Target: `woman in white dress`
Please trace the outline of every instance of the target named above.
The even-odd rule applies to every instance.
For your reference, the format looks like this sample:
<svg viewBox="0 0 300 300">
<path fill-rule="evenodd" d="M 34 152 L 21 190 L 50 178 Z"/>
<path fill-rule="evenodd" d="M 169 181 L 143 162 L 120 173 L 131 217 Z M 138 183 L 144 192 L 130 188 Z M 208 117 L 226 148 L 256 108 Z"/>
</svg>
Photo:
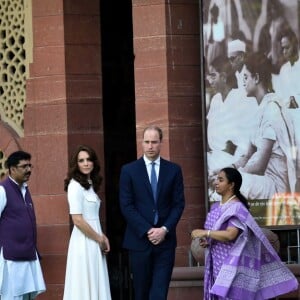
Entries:
<svg viewBox="0 0 300 300">
<path fill-rule="evenodd" d="M 110 300 L 111 298 L 109 279 L 106 260 L 106 255 L 110 250 L 110 246 L 108 238 L 103 234 L 99 218 L 100 200 L 96 193 L 99 189 L 102 179 L 99 174 L 100 170 L 100 166 L 94 150 L 87 146 L 80 145 L 76 150 L 70 161 L 68 174 L 65 180 L 65 190 L 67 191 L 70 215 L 74 224 L 69 244 L 67 259 L 64 293 L 63 300 Z"/>
</svg>

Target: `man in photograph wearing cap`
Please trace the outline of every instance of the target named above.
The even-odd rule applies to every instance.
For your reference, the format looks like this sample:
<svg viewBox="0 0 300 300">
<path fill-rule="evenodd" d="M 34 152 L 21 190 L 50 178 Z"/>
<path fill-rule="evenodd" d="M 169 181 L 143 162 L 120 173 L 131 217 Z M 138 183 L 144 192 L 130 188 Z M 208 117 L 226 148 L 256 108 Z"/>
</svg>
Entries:
<svg viewBox="0 0 300 300">
<path fill-rule="evenodd" d="M 246 91 L 244 84 L 245 61 L 246 55 L 246 43 L 240 39 L 236 39 L 228 42 L 228 48 L 227 53 L 230 63 L 235 74 L 237 80 L 237 84 L 240 97 L 238 100 L 240 104 L 232 108 L 236 114 L 236 121 L 240 124 L 238 127 L 237 139 L 239 143 L 248 144 L 255 128 L 255 123 L 257 119 L 258 104 L 255 97 L 248 97 Z M 242 109 L 244 106 L 244 110 Z M 247 113 L 243 112 L 247 111 Z"/>
<path fill-rule="evenodd" d="M 244 59 L 245 61 L 246 46 L 245 42 L 242 41 L 238 39 L 234 40 L 233 40 L 228 43 L 228 57 L 230 61 L 232 67 L 235 72 L 235 75 L 237 79 L 238 88 L 245 92 L 243 93 L 246 95 L 245 89 L 244 88 L 243 77 Z"/>
</svg>

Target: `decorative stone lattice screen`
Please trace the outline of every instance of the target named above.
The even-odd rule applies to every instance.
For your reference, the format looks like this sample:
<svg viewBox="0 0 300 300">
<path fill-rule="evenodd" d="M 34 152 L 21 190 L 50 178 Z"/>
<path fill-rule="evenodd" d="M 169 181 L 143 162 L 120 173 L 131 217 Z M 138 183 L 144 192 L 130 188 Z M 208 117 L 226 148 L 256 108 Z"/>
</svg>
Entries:
<svg viewBox="0 0 300 300">
<path fill-rule="evenodd" d="M 4 165 L 5 163 L 6 158 L 5 158 L 4 154 L 0 148 L 0 181 L 6 174 L 6 170 Z"/>
<path fill-rule="evenodd" d="M 24 136 L 24 110 L 26 103 L 26 82 L 29 72 L 29 63 L 32 62 L 32 5 L 31 0 L 0 0 L 0 114 L 1 120 L 9 125 L 17 134 L 20 138 Z M 3 178 L 7 171 L 4 166 L 6 158 L 1 148 L 7 145 L 1 145 L 1 136 L 0 138 L 0 178 Z"/>
<path fill-rule="evenodd" d="M 29 17 L 31 18 L 31 5 L 30 0 L 0 0 L 0 111 L 1 119 L 12 127 L 20 137 L 24 135 L 24 109 L 26 101 L 26 80 L 28 72 L 28 67 L 29 63 L 28 56 L 28 47 L 26 48 L 28 44 L 26 40 L 29 35 L 25 33 L 25 26 L 31 33 L 32 29 L 27 27 Z M 30 38 L 29 44 L 32 44 Z M 31 19 L 30 20 L 29 24 L 31 24 Z"/>
</svg>

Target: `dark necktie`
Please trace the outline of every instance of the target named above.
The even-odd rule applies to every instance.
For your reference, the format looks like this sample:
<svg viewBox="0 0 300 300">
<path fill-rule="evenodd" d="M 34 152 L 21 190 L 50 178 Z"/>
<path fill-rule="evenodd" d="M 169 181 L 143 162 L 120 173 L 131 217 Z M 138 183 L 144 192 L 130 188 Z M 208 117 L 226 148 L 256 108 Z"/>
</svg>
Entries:
<svg viewBox="0 0 300 300">
<path fill-rule="evenodd" d="M 155 203 L 156 205 L 157 189 L 157 178 L 155 170 L 155 162 L 151 162 L 152 167 L 151 170 L 151 175 L 150 177 L 152 190 Z M 156 225 L 158 220 L 158 216 L 157 209 L 155 213 L 154 224 Z"/>
<path fill-rule="evenodd" d="M 151 170 L 151 185 L 154 198 L 155 202 L 156 201 L 156 197 L 157 183 L 157 178 L 155 170 L 155 162 L 151 162 L 152 167 Z"/>
</svg>

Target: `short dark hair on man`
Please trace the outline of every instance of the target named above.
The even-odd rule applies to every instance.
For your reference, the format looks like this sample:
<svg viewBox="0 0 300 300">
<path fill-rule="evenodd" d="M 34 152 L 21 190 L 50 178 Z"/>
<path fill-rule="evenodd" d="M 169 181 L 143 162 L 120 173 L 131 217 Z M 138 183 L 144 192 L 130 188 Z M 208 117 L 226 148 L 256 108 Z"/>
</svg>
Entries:
<svg viewBox="0 0 300 300">
<path fill-rule="evenodd" d="M 218 17 L 219 13 L 219 7 L 215 4 L 211 7 L 210 11 L 211 15 L 215 17 Z"/>
<path fill-rule="evenodd" d="M 21 160 L 31 160 L 31 154 L 20 150 L 21 151 L 17 151 L 10 154 L 5 163 L 5 167 L 8 169 L 9 169 L 13 166 L 17 166 Z"/>
<path fill-rule="evenodd" d="M 155 125 L 151 125 L 147 127 L 146 127 L 143 132 L 143 138 L 145 133 L 145 132 L 149 130 L 154 130 L 158 132 L 160 141 L 162 141 L 163 137 L 162 129 Z"/>
<path fill-rule="evenodd" d="M 216 57 L 215 57 L 210 64 L 218 73 L 221 73 L 225 74 L 227 84 L 232 88 L 238 88 L 237 81 L 234 70 L 233 70 L 229 60 L 225 55 L 221 55 Z"/>
</svg>

